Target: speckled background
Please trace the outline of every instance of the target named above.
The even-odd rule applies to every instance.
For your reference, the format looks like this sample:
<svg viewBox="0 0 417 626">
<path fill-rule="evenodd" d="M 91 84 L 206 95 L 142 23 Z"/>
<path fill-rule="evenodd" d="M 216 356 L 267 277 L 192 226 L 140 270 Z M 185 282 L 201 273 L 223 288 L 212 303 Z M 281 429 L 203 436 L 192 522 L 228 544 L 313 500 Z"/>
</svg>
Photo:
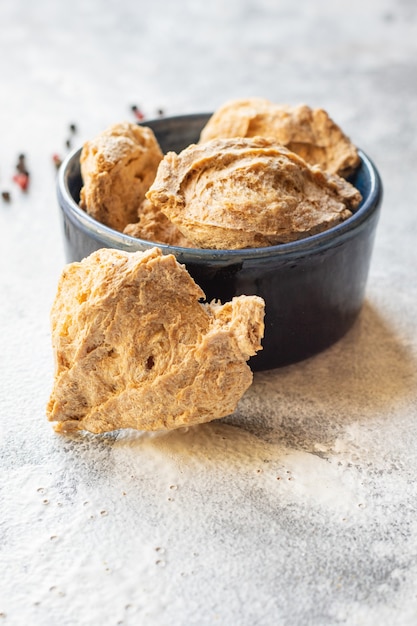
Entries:
<svg viewBox="0 0 417 626">
<path fill-rule="evenodd" d="M 0 202 L 1 451 L 0 456 L 0 623 L 9 626 L 174 626 L 413 625 L 417 623 L 417 175 L 417 8 L 414 1 L 392 0 L 342 3 L 262 0 L 128 1 L 74 0 L 70 3 L 16 0 L 0 3 L 0 189 L 12 192 L 11 203 Z M 186 431 L 154 435 L 130 432 L 68 438 L 56 435 L 45 419 L 45 406 L 51 389 L 53 372 L 48 315 L 64 260 L 52 153 L 65 154 L 69 136 L 74 147 L 115 121 L 133 119 L 130 105 L 137 104 L 149 118 L 161 107 L 167 115 L 213 110 L 229 98 L 261 95 L 274 101 L 323 107 L 376 163 L 384 180 L 385 194 L 363 312 L 352 331 L 331 349 L 300 364 L 259 374 L 232 417 Z M 31 175 L 30 190 L 24 195 L 11 180 L 18 153 L 25 152 Z M 69 123 L 77 123 L 77 135 L 69 134 Z"/>
</svg>

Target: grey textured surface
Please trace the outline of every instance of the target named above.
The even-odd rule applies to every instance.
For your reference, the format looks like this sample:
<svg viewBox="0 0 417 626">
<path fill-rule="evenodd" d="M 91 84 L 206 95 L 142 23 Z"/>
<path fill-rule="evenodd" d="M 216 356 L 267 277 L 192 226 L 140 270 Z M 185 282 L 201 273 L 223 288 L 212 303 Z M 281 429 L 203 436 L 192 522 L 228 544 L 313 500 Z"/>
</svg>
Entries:
<svg viewBox="0 0 417 626">
<path fill-rule="evenodd" d="M 1 361 L 0 622 L 8 626 L 138 625 L 173 626 L 411 625 L 417 624 L 417 273 L 417 37 L 417 8 L 414 1 L 393 0 L 341 3 L 265 0 L 116 2 L 93 0 L 74 0 L 70 3 L 18 0 L 0 3 L 0 189 L 12 192 L 12 203 L 0 202 L 1 248 Z M 48 316 L 64 260 L 51 154 L 64 152 L 70 122 L 78 125 L 74 146 L 116 121 L 131 118 L 130 105 L 136 102 L 150 118 L 162 107 L 168 115 L 212 110 L 230 98 L 256 95 L 291 104 L 302 102 L 323 107 L 376 162 L 385 183 L 385 197 L 377 236 L 364 310 L 352 331 L 332 349 L 303 363 L 258 375 L 235 414 L 228 419 L 185 431 L 151 436 L 133 432 L 68 438 L 55 435 L 44 415 L 53 375 Z M 23 150 L 32 176 L 29 192 L 23 195 L 11 180 L 17 156 Z"/>
</svg>

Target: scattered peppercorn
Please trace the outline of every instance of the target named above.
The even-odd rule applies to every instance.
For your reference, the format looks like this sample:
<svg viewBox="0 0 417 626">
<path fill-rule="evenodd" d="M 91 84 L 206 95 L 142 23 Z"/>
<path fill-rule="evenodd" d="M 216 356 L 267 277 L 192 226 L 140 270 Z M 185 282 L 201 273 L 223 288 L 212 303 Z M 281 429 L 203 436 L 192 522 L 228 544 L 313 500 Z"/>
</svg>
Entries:
<svg viewBox="0 0 417 626">
<path fill-rule="evenodd" d="M 62 162 L 62 160 L 60 156 L 56 153 L 55 153 L 52 155 L 52 159 L 54 164 L 57 170 L 61 166 Z"/>
<path fill-rule="evenodd" d="M 3 201 L 9 203 L 11 200 L 11 195 L 9 191 L 3 191 L 1 195 L 2 195 L 2 197 Z"/>
<path fill-rule="evenodd" d="M 164 111 L 163 109 L 159 109 L 158 108 L 157 113 L 159 117 L 163 117 L 164 115 Z"/>
<path fill-rule="evenodd" d="M 131 109 L 135 116 L 139 121 L 141 121 L 143 120 L 145 116 L 144 115 L 137 105 L 133 105 L 132 104 Z"/>
<path fill-rule="evenodd" d="M 66 147 L 66 148 L 70 149 L 71 147 L 71 140 L 69 139 L 67 139 L 65 143 Z"/>
<path fill-rule="evenodd" d="M 27 170 L 25 160 L 25 156 L 22 152 L 18 157 L 18 161 L 16 165 L 16 170 L 21 174 L 29 175 Z"/>
<path fill-rule="evenodd" d="M 13 176 L 13 181 L 17 183 L 22 190 L 22 191 L 26 191 L 28 187 L 29 183 L 29 176 L 28 172 L 19 172 L 19 173 Z"/>
<path fill-rule="evenodd" d="M 72 134 L 76 134 L 77 130 L 77 128 L 75 124 L 73 123 L 71 124 L 70 124 L 69 128 Z"/>
</svg>

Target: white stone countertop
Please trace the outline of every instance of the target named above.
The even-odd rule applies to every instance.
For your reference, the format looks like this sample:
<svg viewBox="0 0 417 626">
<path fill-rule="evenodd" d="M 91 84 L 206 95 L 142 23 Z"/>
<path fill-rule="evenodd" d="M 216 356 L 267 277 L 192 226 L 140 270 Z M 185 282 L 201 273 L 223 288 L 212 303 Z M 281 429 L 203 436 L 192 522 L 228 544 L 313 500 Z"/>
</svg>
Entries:
<svg viewBox="0 0 417 626">
<path fill-rule="evenodd" d="M 348 3 L 299 0 L 151 0 L 75 0 L 71 2 L 17 0 L 0 3 L 0 190 L 12 193 L 9 204 L 0 199 L 0 326 L 1 332 L 0 489 L 0 626 L 296 626 L 365 625 L 414 626 L 417 622 L 417 7 L 413 0 L 352 0 Z M 116 121 L 134 118 L 130 106 L 136 103 L 150 119 L 162 108 L 166 115 L 214 110 L 230 98 L 259 96 L 282 102 L 323 107 L 379 167 L 385 190 L 363 312 L 348 335 L 322 354 L 298 364 L 259 374 L 231 417 L 184 431 L 150 435 L 132 432 L 66 437 L 55 434 L 44 413 L 54 376 L 48 314 L 65 257 L 55 191 L 54 152 L 64 156 L 68 138 L 74 147 Z M 26 194 L 12 181 L 18 154 L 24 152 L 31 179 Z"/>
</svg>

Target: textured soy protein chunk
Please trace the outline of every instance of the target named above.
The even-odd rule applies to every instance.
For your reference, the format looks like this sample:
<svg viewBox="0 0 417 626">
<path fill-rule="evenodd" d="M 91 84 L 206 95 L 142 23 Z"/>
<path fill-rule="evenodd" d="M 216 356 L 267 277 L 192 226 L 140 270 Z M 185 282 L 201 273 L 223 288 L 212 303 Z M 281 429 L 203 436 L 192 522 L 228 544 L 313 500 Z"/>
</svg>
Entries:
<svg viewBox="0 0 417 626">
<path fill-rule="evenodd" d="M 183 266 L 178 263 L 173 255 L 163 256 L 157 247 L 145 252 L 130 253 L 107 249 L 97 251 L 81 262 L 68 265 L 61 276 L 51 314 L 53 347 L 56 367 L 54 384 L 47 410 L 48 420 L 56 422 L 57 431 L 85 430 L 96 433 L 122 428 L 145 430 L 169 429 L 209 421 L 232 413 L 241 397 L 252 382 L 252 372 L 246 361 L 259 350 L 264 328 L 264 300 L 257 296 L 240 296 L 225 304 L 200 302 L 204 295 Z"/>
<path fill-rule="evenodd" d="M 317 164 L 323 169 L 346 178 L 359 164 L 360 160 L 357 149 L 337 124 L 331 119 L 326 111 L 320 108 L 314 109 L 304 104 L 296 106 L 279 105 L 262 98 L 228 101 L 214 113 L 202 131 L 200 137 L 201 143 L 216 138 L 247 137 L 263 136 L 275 140 L 299 155 L 311 165 Z"/>
<path fill-rule="evenodd" d="M 340 223 L 349 217 L 361 201 L 361 193 L 343 178 L 324 172 L 318 166 L 311 166 L 300 157 L 275 141 L 260 137 L 246 138 L 214 139 L 205 143 L 193 144 L 178 154 L 170 151 L 161 162 L 154 182 L 146 195 L 152 204 L 166 215 L 195 247 L 225 249 L 234 249 L 272 245 L 289 242 L 321 232 Z"/>
<path fill-rule="evenodd" d="M 165 214 L 154 206 L 146 197 L 138 212 L 138 220 L 136 223 L 128 224 L 125 228 L 123 232 L 133 237 L 142 239 L 154 242 L 183 247 L 192 247 L 191 243 L 171 221 L 167 218 Z"/>
<path fill-rule="evenodd" d="M 145 197 L 146 192 L 155 178 L 156 172 L 163 155 L 152 129 L 132 123 L 125 122 L 110 126 L 96 137 L 84 144 L 80 158 L 81 173 L 83 181 L 83 186 L 80 193 L 80 206 L 91 216 L 102 223 L 121 232 L 129 224 L 138 220 L 138 210 Z"/>
</svg>

